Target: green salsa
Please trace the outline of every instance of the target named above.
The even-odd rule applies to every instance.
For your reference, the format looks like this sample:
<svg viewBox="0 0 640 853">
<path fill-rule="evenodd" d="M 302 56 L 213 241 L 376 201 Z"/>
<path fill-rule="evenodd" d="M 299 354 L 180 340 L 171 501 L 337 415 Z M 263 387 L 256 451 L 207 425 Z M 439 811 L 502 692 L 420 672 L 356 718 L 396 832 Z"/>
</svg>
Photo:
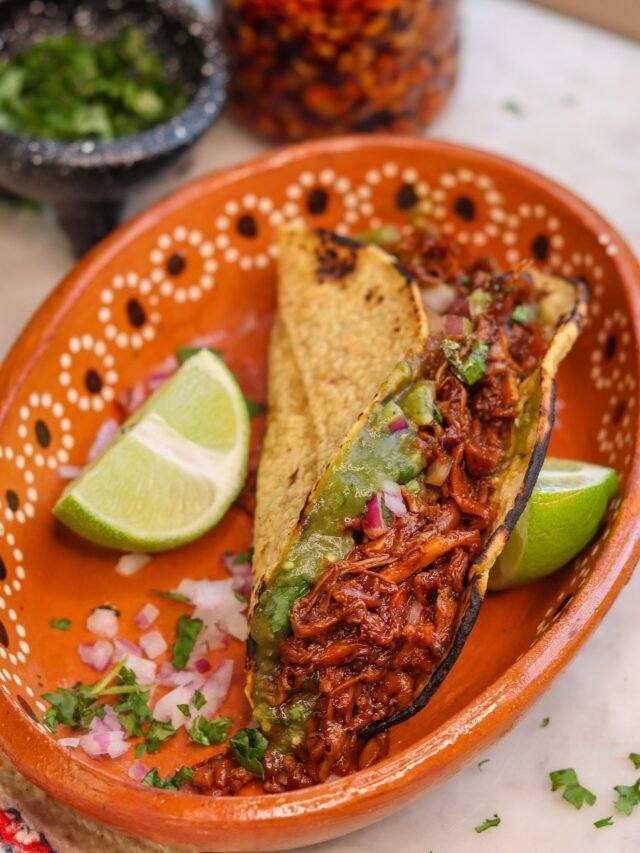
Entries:
<svg viewBox="0 0 640 853">
<path fill-rule="evenodd" d="M 385 480 L 406 485 L 423 470 L 425 459 L 416 442 L 417 425 L 409 419 L 407 410 L 416 404 L 410 395 L 417 385 L 416 376 L 419 365 L 402 362 L 387 381 L 381 400 L 373 405 L 364 424 L 320 480 L 315 497 L 303 520 L 300 534 L 291 545 L 276 569 L 269 586 L 261 595 L 253 617 L 252 635 L 257 645 L 254 690 L 254 718 L 276 747 L 286 751 L 303 739 L 306 721 L 313 710 L 317 698 L 314 691 L 299 696 L 293 705 L 273 707 L 265 698 L 269 691 L 269 682 L 279 658 L 279 647 L 290 631 L 289 615 L 294 602 L 311 590 L 329 564 L 339 561 L 355 544 L 352 534 L 343 528 L 345 519 L 362 516 L 373 493 L 381 490 Z M 388 427 L 399 411 L 407 417 L 407 428 L 393 432 Z"/>
<path fill-rule="evenodd" d="M 169 120 L 185 108 L 187 99 L 183 80 L 168 80 L 163 56 L 148 45 L 143 31 L 137 27 L 126 27 L 104 41 L 90 42 L 73 32 L 40 40 L 23 48 L 11 57 L 0 61 L 0 129 L 60 141 L 71 141 L 83 139 L 108 140 L 136 134 Z"/>
</svg>

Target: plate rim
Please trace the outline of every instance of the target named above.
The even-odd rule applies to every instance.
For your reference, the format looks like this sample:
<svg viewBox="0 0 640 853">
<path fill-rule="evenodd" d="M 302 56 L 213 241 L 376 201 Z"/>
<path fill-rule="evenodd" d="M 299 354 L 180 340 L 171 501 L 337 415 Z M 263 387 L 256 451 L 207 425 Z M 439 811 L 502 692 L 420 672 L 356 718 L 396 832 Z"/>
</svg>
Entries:
<svg viewBox="0 0 640 853">
<path fill-rule="evenodd" d="M 20 773 L 58 800 L 111 827 L 162 843 L 204 845 L 217 844 L 219 850 L 257 850 L 327 840 L 382 818 L 418 796 L 428 786 L 443 781 L 509 729 L 573 657 L 599 623 L 629 579 L 640 556 L 640 413 L 635 422 L 636 443 L 625 495 L 607 541 L 588 580 L 542 637 L 469 704 L 414 744 L 372 768 L 323 785 L 282 794 L 218 798 L 156 791 L 125 780 L 98 764 L 96 768 L 79 761 L 36 728 L 7 696 L 0 692 L 0 748 Z M 613 260 L 630 306 L 630 320 L 636 340 L 640 342 L 640 266 L 621 234 L 587 202 L 542 173 L 484 149 L 433 139 L 381 135 L 377 136 L 349 136 L 305 142 L 273 150 L 243 163 L 198 177 L 126 223 L 84 257 L 43 302 L 16 341 L 0 369 L 0 430 L 18 391 L 44 352 L 57 328 L 103 267 L 155 224 L 191 202 L 242 179 L 323 154 L 339 155 L 363 148 L 414 150 L 422 153 L 437 152 L 465 161 L 494 165 L 536 185 L 556 199 L 593 232 L 611 234 L 620 250 Z M 99 800 L 115 784 L 123 794 L 111 812 L 106 811 Z M 46 776 L 24 757 L 33 753 L 47 770 Z M 152 805 L 161 799 L 164 806 L 161 818 Z M 636 354 L 640 373 L 640 345 Z"/>
</svg>

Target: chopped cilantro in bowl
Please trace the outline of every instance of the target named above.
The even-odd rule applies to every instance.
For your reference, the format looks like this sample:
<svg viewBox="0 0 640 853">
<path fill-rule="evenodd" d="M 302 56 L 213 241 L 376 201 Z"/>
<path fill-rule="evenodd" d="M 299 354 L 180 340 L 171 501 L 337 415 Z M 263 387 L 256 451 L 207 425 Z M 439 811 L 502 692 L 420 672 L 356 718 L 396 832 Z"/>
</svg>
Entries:
<svg viewBox="0 0 640 853">
<path fill-rule="evenodd" d="M 106 141 L 143 132 L 169 120 L 187 107 L 187 98 L 184 81 L 168 79 L 162 55 L 148 44 L 141 27 L 125 27 L 103 41 L 91 41 L 73 32 L 41 39 L 23 47 L 11 57 L 0 61 L 0 130 L 60 141 L 70 141 L 86 139 Z"/>
</svg>

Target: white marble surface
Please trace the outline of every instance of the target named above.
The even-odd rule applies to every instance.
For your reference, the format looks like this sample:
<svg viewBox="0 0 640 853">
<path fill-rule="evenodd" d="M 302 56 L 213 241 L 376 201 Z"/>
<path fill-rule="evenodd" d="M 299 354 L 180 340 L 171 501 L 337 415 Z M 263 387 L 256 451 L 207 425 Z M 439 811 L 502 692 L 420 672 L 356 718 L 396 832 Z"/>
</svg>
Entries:
<svg viewBox="0 0 640 853">
<path fill-rule="evenodd" d="M 640 604 L 639 575 L 627 587 L 600 629 L 529 715 L 486 756 L 490 761 L 480 770 L 474 765 L 397 815 L 359 833 L 311 849 L 318 853 L 428 853 L 465 853 L 470 850 L 497 853 L 564 853 L 568 850 L 626 853 L 640 851 L 640 809 L 632 817 L 616 816 L 614 828 L 594 829 L 593 820 L 613 814 L 613 784 L 631 784 L 637 776 L 626 755 L 640 751 L 640 668 L 640 633 L 637 629 Z M 463 4 L 465 23 L 464 64 L 459 88 L 448 112 L 430 131 L 433 135 L 488 148 L 532 165 L 578 191 L 604 213 L 640 252 L 640 46 L 514 0 L 466 0 Z M 4 353 L 38 304 L 73 263 L 64 242 L 51 217 L 0 205 L 0 355 Z M 202 143 L 190 171 L 180 181 L 257 154 L 266 147 L 224 119 Z M 597 806 L 577 811 L 549 790 L 548 771 L 575 766 L 582 781 L 598 795 Z M 166 181 L 135 201 L 137 210 L 166 193 L 178 180 Z M 503 823 L 479 836 L 472 828 L 497 811 Z M 515 101 L 522 110 L 518 115 L 504 108 L 505 101 Z M 539 729 L 541 718 L 551 717 L 548 728 Z"/>
</svg>

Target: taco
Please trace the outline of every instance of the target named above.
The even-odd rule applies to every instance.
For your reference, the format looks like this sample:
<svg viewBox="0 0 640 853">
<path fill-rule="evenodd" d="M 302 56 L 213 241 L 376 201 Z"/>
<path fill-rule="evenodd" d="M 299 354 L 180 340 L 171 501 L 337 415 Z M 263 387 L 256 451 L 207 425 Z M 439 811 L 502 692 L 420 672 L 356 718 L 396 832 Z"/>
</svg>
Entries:
<svg viewBox="0 0 640 853">
<path fill-rule="evenodd" d="M 477 274 L 454 281 L 456 299 L 444 318 L 431 316 L 429 329 L 414 285 L 392 255 L 326 233 L 302 229 L 286 232 L 281 239 L 278 319 L 272 338 L 270 361 L 270 419 L 259 473 L 254 587 L 248 655 L 248 693 L 256 722 L 270 743 L 265 755 L 265 787 L 272 792 L 311 784 L 370 765 L 385 753 L 389 728 L 423 708 L 453 665 L 474 623 L 486 591 L 490 569 L 525 506 L 543 461 L 553 422 L 555 373 L 577 336 L 586 311 L 584 286 L 529 269 L 503 275 Z"/>
</svg>

